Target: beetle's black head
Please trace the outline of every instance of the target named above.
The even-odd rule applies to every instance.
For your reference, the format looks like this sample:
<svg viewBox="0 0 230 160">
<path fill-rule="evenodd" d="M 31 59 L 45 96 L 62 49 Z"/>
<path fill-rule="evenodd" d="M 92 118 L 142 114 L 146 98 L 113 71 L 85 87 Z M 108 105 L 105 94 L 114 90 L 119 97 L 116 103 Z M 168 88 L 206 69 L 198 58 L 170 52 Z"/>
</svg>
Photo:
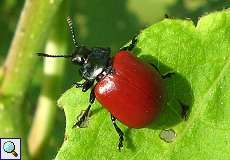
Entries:
<svg viewBox="0 0 230 160">
<path fill-rule="evenodd" d="M 79 70 L 81 75 L 83 79 L 89 80 L 93 80 L 97 78 L 97 76 L 103 72 L 106 68 L 110 66 L 110 52 L 111 52 L 110 48 L 106 48 L 96 47 L 91 48 L 83 46 L 78 46 L 80 47 L 76 48 L 72 55 L 51 55 L 43 53 L 38 53 L 39 56 L 50 57 L 59 57 L 70 58 L 71 62 L 75 64 L 80 66 L 80 68 Z"/>
<path fill-rule="evenodd" d="M 80 71 L 82 78 L 86 79 L 87 80 L 92 80 L 96 79 L 98 75 L 104 71 L 110 64 L 110 52 L 111 52 L 110 48 L 93 47 L 93 48 L 88 47 L 80 45 L 80 43 L 78 43 L 75 37 L 76 37 L 73 29 L 71 20 L 69 18 L 67 19 L 73 39 L 74 46 L 75 44 L 75 49 L 73 53 L 69 55 L 51 55 L 43 53 L 38 53 L 39 56 L 50 57 L 59 57 L 70 58 L 71 61 L 75 64 L 79 65 L 80 67 Z"/>
<path fill-rule="evenodd" d="M 79 46 L 81 47 L 77 47 L 72 55 L 71 60 L 74 64 L 82 65 L 86 63 L 87 63 L 87 58 L 88 56 L 91 52 L 91 48 L 88 48 L 84 46 Z"/>
<path fill-rule="evenodd" d="M 110 62 L 110 52 L 111 52 L 110 48 L 106 48 L 96 47 L 91 48 L 83 46 L 77 48 L 76 49 L 72 55 L 71 61 L 75 64 L 79 65 L 80 66 L 80 70 L 79 70 L 82 77 L 87 80 L 92 80 L 96 79 L 98 75 L 108 67 Z"/>
</svg>

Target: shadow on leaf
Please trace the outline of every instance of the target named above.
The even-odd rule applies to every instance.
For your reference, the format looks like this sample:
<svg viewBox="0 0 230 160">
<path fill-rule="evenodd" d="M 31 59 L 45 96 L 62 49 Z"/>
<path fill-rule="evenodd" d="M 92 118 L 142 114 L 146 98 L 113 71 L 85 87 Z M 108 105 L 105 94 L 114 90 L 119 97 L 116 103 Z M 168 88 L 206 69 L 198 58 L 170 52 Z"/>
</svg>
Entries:
<svg viewBox="0 0 230 160">
<path fill-rule="evenodd" d="M 182 118 L 186 115 L 183 115 L 185 111 L 182 105 L 183 104 L 184 106 L 188 106 L 188 116 L 190 111 L 193 104 L 193 100 L 194 98 L 192 90 L 190 85 L 188 81 L 181 75 L 168 66 L 160 62 L 152 56 L 150 55 L 143 55 L 139 57 L 145 61 L 145 62 L 150 63 L 156 64 L 158 68 L 162 75 L 169 72 L 173 72 L 174 74 L 169 78 L 164 79 L 165 84 L 166 88 L 166 100 L 159 115 L 158 116 L 155 120 L 148 128 L 155 129 L 163 129 L 171 127 L 179 123 L 185 119 Z"/>
</svg>

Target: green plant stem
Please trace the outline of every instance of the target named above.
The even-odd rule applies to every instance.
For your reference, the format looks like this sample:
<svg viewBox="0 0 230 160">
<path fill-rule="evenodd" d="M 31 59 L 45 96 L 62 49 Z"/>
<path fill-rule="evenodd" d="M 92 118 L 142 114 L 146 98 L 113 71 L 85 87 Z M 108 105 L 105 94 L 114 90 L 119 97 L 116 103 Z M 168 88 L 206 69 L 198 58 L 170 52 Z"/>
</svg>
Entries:
<svg viewBox="0 0 230 160">
<path fill-rule="evenodd" d="M 0 104 L 1 114 L 0 119 L 2 123 L 0 129 L 0 137 L 21 137 L 23 146 L 22 153 L 22 159 L 28 159 L 26 144 L 25 134 L 23 128 L 23 116 L 25 116 L 23 112 L 23 107 L 21 104 L 24 98 L 25 94 L 29 87 L 38 58 L 35 53 L 39 51 L 46 37 L 46 32 L 49 27 L 50 21 L 52 20 L 53 16 L 56 11 L 62 0 L 27 0 L 23 9 L 12 44 L 11 45 L 8 56 L 6 60 L 4 68 L 5 68 L 4 77 L 2 84 L 0 88 L 0 96 L 1 94 Z"/>
<path fill-rule="evenodd" d="M 0 84 L 1 84 L 3 77 L 3 72 L 4 74 L 3 67 L 0 67 Z"/>
<path fill-rule="evenodd" d="M 57 104 L 56 102 L 60 94 L 61 83 L 64 67 L 64 63 L 65 59 L 45 58 L 44 61 L 44 75 L 42 87 L 41 94 L 39 98 L 35 115 L 28 139 L 28 143 L 30 156 L 34 159 L 34 158 L 39 159 L 38 157 L 43 151 L 47 151 L 47 143 L 51 132 L 54 126 L 57 108 Z M 55 19 L 56 19 L 52 25 L 52 31 L 50 36 L 47 42 L 45 53 L 52 54 L 62 54 L 66 53 L 67 43 L 67 34 L 65 29 L 67 25 L 65 21 L 66 16 L 63 11 L 67 11 L 65 3 L 59 10 L 58 14 Z"/>
</svg>

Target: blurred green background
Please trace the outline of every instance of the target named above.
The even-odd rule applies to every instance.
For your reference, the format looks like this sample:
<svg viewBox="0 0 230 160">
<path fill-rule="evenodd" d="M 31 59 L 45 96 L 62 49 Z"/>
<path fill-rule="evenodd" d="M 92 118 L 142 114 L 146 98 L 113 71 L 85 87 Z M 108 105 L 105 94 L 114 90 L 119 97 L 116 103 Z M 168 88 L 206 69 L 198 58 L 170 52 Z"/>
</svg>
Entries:
<svg viewBox="0 0 230 160">
<path fill-rule="evenodd" d="M 59 39 L 60 43 L 66 46 L 67 53 L 71 53 L 74 48 L 72 44 L 65 17 L 69 15 L 73 18 L 74 24 L 76 27 L 78 39 L 83 44 L 91 46 L 100 46 L 111 47 L 114 52 L 120 47 L 127 43 L 132 37 L 132 36 L 148 26 L 153 24 L 163 19 L 166 14 L 174 18 L 180 18 L 184 19 L 189 18 L 196 24 L 200 16 L 213 11 L 222 10 L 230 7 L 230 0 L 143 0 L 118 0 L 114 1 L 108 0 L 70 0 L 68 1 L 63 1 L 49 29 L 49 33 L 52 33 L 51 37 Z M 75 66 L 67 63 L 63 64 L 63 68 L 62 76 L 58 77 L 59 81 L 44 78 L 43 69 L 43 61 L 40 59 L 38 64 L 36 64 L 36 70 L 33 74 L 33 79 L 26 94 L 22 104 L 24 110 L 21 110 L 26 118 L 24 122 L 26 137 L 30 136 L 30 132 L 37 106 L 39 107 L 38 102 L 38 98 L 42 93 L 42 88 L 47 81 L 55 83 L 60 83 L 55 87 L 59 87 L 56 91 L 55 88 L 45 91 L 45 94 L 50 94 L 51 100 L 55 103 L 62 93 L 72 86 L 72 83 L 79 79 Z M 19 18 L 25 2 L 24 0 L 1 0 L 0 5 L 0 63 L 2 67 L 5 60 L 12 41 Z M 51 116 L 52 122 L 49 126 L 50 129 L 47 134 L 41 146 L 32 157 L 34 159 L 50 159 L 54 158 L 63 141 L 64 137 L 65 119 L 63 111 L 58 108 L 50 111 L 56 113 Z M 44 41 L 44 46 L 35 52 L 42 52 L 46 46 Z M 0 83 L 3 79 L 0 74 Z M 55 94 L 46 92 L 55 92 Z M 55 27 L 58 28 L 55 32 Z M 0 71 L 2 74 L 3 70 Z"/>
</svg>

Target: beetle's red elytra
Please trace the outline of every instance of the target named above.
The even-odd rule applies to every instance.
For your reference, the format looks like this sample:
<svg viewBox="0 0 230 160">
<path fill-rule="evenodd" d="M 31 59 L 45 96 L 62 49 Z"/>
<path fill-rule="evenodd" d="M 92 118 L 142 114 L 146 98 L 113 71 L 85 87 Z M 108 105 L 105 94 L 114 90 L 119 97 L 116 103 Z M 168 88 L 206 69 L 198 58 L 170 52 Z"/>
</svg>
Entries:
<svg viewBox="0 0 230 160">
<path fill-rule="evenodd" d="M 112 65 L 113 70 L 112 74 L 109 74 L 103 79 L 98 82 L 95 87 L 95 91 L 96 99 L 115 117 L 124 124 L 130 127 L 135 128 L 139 128 L 144 127 L 152 122 L 156 116 L 160 109 L 163 103 L 164 94 L 164 90 L 163 81 L 159 73 L 150 65 L 145 63 L 141 60 L 128 51 L 118 51 L 113 58 Z"/>
</svg>

